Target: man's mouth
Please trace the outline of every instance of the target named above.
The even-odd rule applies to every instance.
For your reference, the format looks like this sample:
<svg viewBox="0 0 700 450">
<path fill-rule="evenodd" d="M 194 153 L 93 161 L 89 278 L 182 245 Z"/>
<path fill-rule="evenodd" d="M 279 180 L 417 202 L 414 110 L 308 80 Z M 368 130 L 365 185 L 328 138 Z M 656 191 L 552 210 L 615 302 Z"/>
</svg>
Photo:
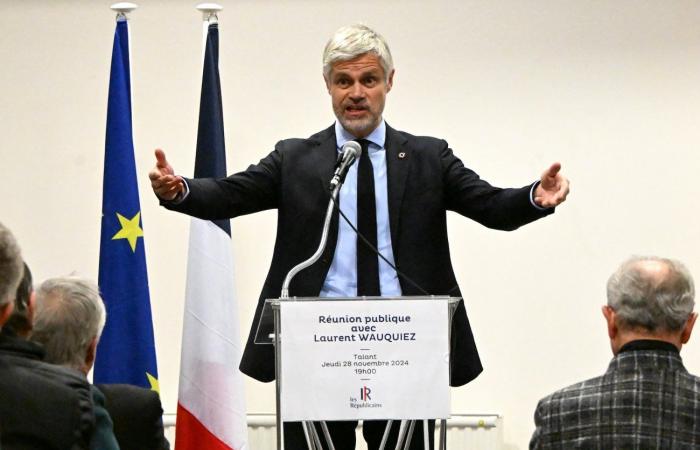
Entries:
<svg viewBox="0 0 700 450">
<path fill-rule="evenodd" d="M 368 109 L 366 106 L 362 105 L 350 105 L 345 107 L 345 111 L 346 115 L 353 116 L 360 116 L 365 114 Z"/>
</svg>

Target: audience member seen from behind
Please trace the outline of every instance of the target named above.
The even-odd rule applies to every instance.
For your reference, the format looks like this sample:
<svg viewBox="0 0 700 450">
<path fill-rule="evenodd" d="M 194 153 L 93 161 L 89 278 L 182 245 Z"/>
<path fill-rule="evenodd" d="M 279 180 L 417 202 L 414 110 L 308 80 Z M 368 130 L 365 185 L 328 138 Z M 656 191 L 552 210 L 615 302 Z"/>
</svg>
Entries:
<svg viewBox="0 0 700 450">
<path fill-rule="evenodd" d="M 4 450 L 23 449 L 88 449 L 88 441 L 94 426 L 94 420 L 88 382 L 72 370 L 54 366 L 41 361 L 44 355 L 41 347 L 5 330 L 5 325 L 12 312 L 19 285 L 19 296 L 27 295 L 27 286 L 31 286 L 31 275 L 27 267 L 23 268 L 21 253 L 18 245 L 12 234 L 4 225 L 0 224 L 0 325 L 3 329 L 0 336 L 0 446 Z M 27 325 L 31 330 L 31 314 L 27 314 Z M 26 305 L 31 303 L 31 293 Z"/>
<path fill-rule="evenodd" d="M 689 373 L 684 366 L 680 354 L 681 346 L 688 342 L 697 316 L 694 310 L 694 284 L 690 274 L 681 262 L 657 257 L 633 257 L 627 261 L 610 277 L 607 287 L 608 302 L 603 311 L 614 356 L 605 374 L 560 390 L 539 401 L 535 414 L 536 429 L 530 443 L 530 449 L 571 449 L 575 448 L 624 449 L 700 449 L 700 378 Z"/>
<path fill-rule="evenodd" d="M 32 275 L 30 270 L 25 262 L 23 265 L 23 275 L 16 292 L 13 310 L 7 321 L 2 328 L 2 333 L 23 338 L 28 339 L 32 329 L 34 305 L 35 296 L 34 296 Z"/>
<path fill-rule="evenodd" d="M 75 277 L 61 277 L 47 280 L 41 284 L 37 291 L 34 332 L 31 339 L 45 346 L 46 354 L 46 361 L 78 370 L 86 377 L 92 368 L 95 360 L 97 346 L 106 318 L 105 308 L 96 285 L 90 281 Z M 121 385 L 103 385 L 108 393 L 108 401 L 103 393 L 97 386 L 90 386 L 95 405 L 96 431 L 91 442 L 91 448 L 102 450 L 120 448 L 125 449 L 136 448 L 140 450 L 169 448 L 164 436 L 161 419 L 162 410 L 157 394 L 148 392 L 147 398 L 151 403 L 144 403 L 143 395 L 138 396 L 133 393 L 134 388 Z M 115 407 L 115 418 L 111 417 L 110 405 L 120 406 L 126 402 L 134 408 L 128 413 Z M 131 423 L 137 417 L 141 427 L 133 429 L 130 435 L 123 425 Z M 115 430 L 122 430 L 122 439 L 118 439 Z M 147 428 L 146 422 L 154 425 Z M 120 398 L 118 402 L 113 401 L 115 397 Z"/>
<path fill-rule="evenodd" d="M 49 279 L 42 283 L 37 291 L 34 331 L 31 339 L 44 347 L 46 352 L 45 361 L 77 370 L 86 378 L 93 365 L 98 341 L 104 325 L 106 313 L 96 285 L 88 281 L 75 277 Z M 104 406 L 104 395 L 91 384 L 90 389 L 94 404 L 96 424 L 95 429 L 90 441 L 90 448 L 94 450 L 108 450 L 119 449 L 114 433 L 111 419 Z"/>
<path fill-rule="evenodd" d="M 105 406 L 113 421 L 114 427 L 114 433 L 120 446 L 121 450 L 167 450 L 171 447 L 164 435 L 164 431 L 162 418 L 163 410 L 158 393 L 152 390 L 136 386 L 124 384 L 97 384 L 97 388 L 105 395 Z"/>
</svg>

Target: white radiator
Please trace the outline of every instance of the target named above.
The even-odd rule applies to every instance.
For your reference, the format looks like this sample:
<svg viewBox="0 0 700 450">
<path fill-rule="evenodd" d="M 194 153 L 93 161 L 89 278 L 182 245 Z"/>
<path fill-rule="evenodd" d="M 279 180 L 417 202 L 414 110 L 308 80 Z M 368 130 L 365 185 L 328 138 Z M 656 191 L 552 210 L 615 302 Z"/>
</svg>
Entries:
<svg viewBox="0 0 700 450">
<path fill-rule="evenodd" d="M 482 415 L 470 414 L 454 414 L 447 422 L 447 450 L 503 450 L 504 446 L 503 437 L 503 420 L 501 416 L 496 414 L 486 414 Z M 247 415 L 248 429 L 249 450 L 276 450 L 276 429 L 275 416 L 270 414 L 251 414 Z M 175 414 L 164 414 L 164 424 L 166 428 L 166 436 L 171 444 L 171 448 L 174 448 L 175 426 Z M 367 450 L 361 435 L 361 431 L 358 427 L 357 450 Z M 436 436 L 435 443 L 438 444 L 439 425 L 436 429 Z"/>
</svg>

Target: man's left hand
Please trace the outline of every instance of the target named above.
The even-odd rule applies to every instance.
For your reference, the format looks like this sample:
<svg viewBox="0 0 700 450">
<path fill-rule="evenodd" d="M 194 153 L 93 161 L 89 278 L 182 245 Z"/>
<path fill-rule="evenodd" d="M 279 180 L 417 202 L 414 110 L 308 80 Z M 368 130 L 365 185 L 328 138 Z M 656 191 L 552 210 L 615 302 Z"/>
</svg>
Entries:
<svg viewBox="0 0 700 450">
<path fill-rule="evenodd" d="M 560 173 L 561 165 L 559 162 L 553 164 L 542 174 L 539 185 L 536 188 L 534 194 L 534 200 L 537 205 L 544 208 L 548 208 L 555 207 L 565 201 L 569 191 L 569 180 Z"/>
</svg>

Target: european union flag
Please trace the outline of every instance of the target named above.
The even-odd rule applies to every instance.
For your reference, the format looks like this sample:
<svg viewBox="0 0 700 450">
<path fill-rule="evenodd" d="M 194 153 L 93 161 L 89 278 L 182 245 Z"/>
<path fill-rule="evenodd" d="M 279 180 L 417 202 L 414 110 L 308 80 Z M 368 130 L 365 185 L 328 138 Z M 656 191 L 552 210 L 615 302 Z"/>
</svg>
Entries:
<svg viewBox="0 0 700 450">
<path fill-rule="evenodd" d="M 98 348 L 94 376 L 94 383 L 126 383 L 158 390 L 157 370 L 142 224 L 135 163 L 132 131 L 128 27 L 126 19 L 120 18 L 117 23 L 114 39 L 109 90 L 104 170 L 99 276 L 99 286 L 107 309 L 107 321 Z"/>
</svg>

